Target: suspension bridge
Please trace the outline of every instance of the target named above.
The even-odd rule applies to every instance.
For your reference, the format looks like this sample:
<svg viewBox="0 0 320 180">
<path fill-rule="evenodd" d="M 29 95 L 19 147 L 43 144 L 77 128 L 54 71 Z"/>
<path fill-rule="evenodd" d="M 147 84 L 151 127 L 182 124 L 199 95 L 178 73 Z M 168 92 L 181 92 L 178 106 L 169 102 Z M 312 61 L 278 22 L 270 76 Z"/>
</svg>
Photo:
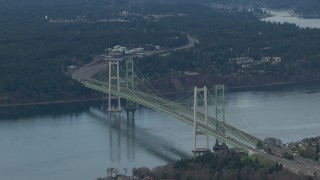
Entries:
<svg viewBox="0 0 320 180">
<path fill-rule="evenodd" d="M 257 144 L 261 140 L 232 126 L 225 123 L 224 108 L 224 92 L 225 90 L 223 85 L 216 85 L 213 96 L 207 87 L 197 88 L 196 86 L 193 91 L 175 101 L 167 99 L 154 89 L 139 70 L 132 59 L 123 60 L 115 59 L 110 59 L 106 62 L 98 65 L 92 65 L 85 68 L 86 72 L 79 72 L 76 78 L 86 87 L 103 93 L 108 94 L 108 112 L 112 113 L 116 112 L 120 112 L 122 107 L 129 113 L 134 113 L 136 103 L 160 112 L 184 123 L 192 127 L 194 135 L 192 152 L 196 153 L 209 151 L 208 135 L 218 140 L 227 144 L 243 152 L 250 154 L 255 149 Z M 206 136 L 206 143 L 205 147 L 197 147 L 197 136 Z M 216 104 L 215 117 L 209 115 L 208 102 L 213 102 Z M 125 105 L 121 106 L 120 98 L 126 99 Z M 189 106 L 193 103 L 193 108 Z"/>
<path fill-rule="evenodd" d="M 276 162 L 281 162 L 283 166 L 297 173 L 303 172 L 309 175 L 320 174 L 320 166 L 317 162 L 297 156 L 292 160 L 285 160 L 282 156 L 287 150 L 271 145 L 266 146 L 273 154 L 266 153 L 261 149 L 256 147 L 261 140 L 241 130 L 229 125 L 225 122 L 224 107 L 224 101 L 225 89 L 223 85 L 218 85 L 213 89 L 209 90 L 205 87 L 197 87 L 177 100 L 169 100 L 156 91 L 134 63 L 132 59 L 141 55 L 133 55 L 122 58 L 118 58 L 96 59 L 92 62 L 76 70 L 72 74 L 72 78 L 80 82 L 86 87 L 103 93 L 108 95 L 108 113 L 114 113 L 121 112 L 123 107 L 127 112 L 127 116 L 131 111 L 134 116 L 135 105 L 140 104 L 160 112 L 193 128 L 193 146 L 192 150 L 195 154 L 210 151 L 208 138 L 210 136 L 221 142 L 225 143 L 232 147 L 250 155 L 252 153 L 256 154 Z M 206 143 L 204 147 L 199 147 L 197 140 L 198 136 L 206 136 Z M 193 46 L 195 42 L 194 38 L 188 36 L 189 40 L 189 44 L 181 48 L 173 49 L 179 50 Z M 215 104 L 215 112 L 209 111 L 213 109 L 208 109 L 208 102 Z M 157 54 L 159 52 L 151 52 L 143 54 L 146 56 Z M 121 106 L 120 97 L 126 100 L 125 105 Z M 162 50 L 159 54 L 169 52 Z M 115 101 L 112 105 L 111 101 Z M 214 92 L 214 95 L 210 94 Z"/>
<path fill-rule="evenodd" d="M 131 112 L 133 115 L 136 103 L 160 112 L 192 127 L 193 129 L 193 146 L 192 150 L 195 154 L 210 151 L 208 137 L 212 136 L 220 142 L 223 142 L 236 149 L 249 155 L 254 153 L 276 162 L 281 162 L 284 166 L 297 173 L 304 172 L 309 175 L 320 174 L 320 167 L 319 163 L 297 156 L 292 160 L 287 160 L 280 156 L 287 151 L 275 146 L 269 146 L 269 148 L 274 154 L 267 154 L 261 149 L 257 148 L 258 142 L 261 142 L 261 140 L 237 128 L 227 124 L 225 121 L 224 108 L 224 99 L 225 89 L 223 85 L 217 85 L 213 90 L 209 90 L 205 87 L 197 88 L 196 86 L 193 90 L 176 100 L 167 99 L 154 89 L 148 81 L 139 70 L 132 59 L 134 57 L 103 60 L 96 60 L 78 69 L 72 73 L 72 78 L 77 80 L 82 83 L 85 87 L 101 92 L 108 95 L 108 113 L 114 113 L 121 112 L 123 107 L 127 111 L 127 115 Z M 206 145 L 200 148 L 197 143 L 197 136 L 206 136 Z M 215 104 L 215 112 L 208 110 L 208 101 Z M 126 103 L 121 106 L 120 98 L 125 99 Z M 214 91 L 214 95 L 210 94 Z M 113 103 L 110 101 L 116 101 Z"/>
</svg>

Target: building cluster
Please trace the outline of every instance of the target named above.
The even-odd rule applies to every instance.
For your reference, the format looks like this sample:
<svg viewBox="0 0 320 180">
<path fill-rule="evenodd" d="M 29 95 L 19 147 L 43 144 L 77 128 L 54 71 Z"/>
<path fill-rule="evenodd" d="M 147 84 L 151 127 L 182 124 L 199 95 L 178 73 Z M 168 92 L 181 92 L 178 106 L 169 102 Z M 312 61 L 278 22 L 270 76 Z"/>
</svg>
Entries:
<svg viewBox="0 0 320 180">
<path fill-rule="evenodd" d="M 88 20 L 83 18 L 69 19 L 57 18 L 59 19 L 51 19 L 50 18 L 49 23 L 88 23 Z"/>
<path fill-rule="evenodd" d="M 231 58 L 229 59 L 229 63 L 234 64 L 236 64 L 242 67 L 243 68 L 248 68 L 253 67 L 257 65 L 267 64 L 271 64 L 275 65 L 281 63 L 281 57 L 262 57 L 261 59 L 257 60 L 256 60 L 251 57 L 237 57 L 235 58 Z"/>
<path fill-rule="evenodd" d="M 155 179 L 151 176 L 147 176 L 142 178 L 140 178 L 136 176 L 127 176 L 123 175 L 119 174 L 121 175 L 117 175 L 114 177 L 108 177 L 100 178 L 96 178 L 96 180 L 153 180 Z"/>
<path fill-rule="evenodd" d="M 196 72 L 186 71 L 185 70 L 184 75 L 188 76 L 199 75 L 201 73 Z"/>
<path fill-rule="evenodd" d="M 238 57 L 234 58 L 230 58 L 229 60 L 229 63 L 234 64 L 240 65 L 243 68 L 247 68 L 251 67 L 254 63 L 254 59 L 250 57 Z"/>
<path fill-rule="evenodd" d="M 258 61 L 257 64 L 263 64 L 267 63 L 276 64 L 274 65 L 281 63 L 281 57 L 262 57 L 261 60 Z"/>
<path fill-rule="evenodd" d="M 126 47 L 118 45 L 117 45 L 112 48 L 110 48 L 106 49 L 107 52 L 109 56 L 114 56 L 127 55 L 131 55 L 141 53 L 144 51 L 144 48 L 136 48 L 130 49 Z"/>
<path fill-rule="evenodd" d="M 102 19 L 94 20 L 90 20 L 85 16 L 78 16 L 74 19 L 67 19 L 63 18 L 51 19 L 49 20 L 48 16 L 45 16 L 45 19 L 48 20 L 49 23 L 109 23 L 116 22 L 125 23 L 130 22 L 129 20 L 125 20 L 121 18 Z"/>
<path fill-rule="evenodd" d="M 131 22 L 129 20 L 125 20 L 120 18 L 112 18 L 110 19 L 102 19 L 95 21 L 98 22 L 105 22 L 103 23 L 110 22 Z"/>
<path fill-rule="evenodd" d="M 49 21 L 48 17 L 47 15 L 45 18 L 47 21 L 48 19 L 50 24 L 51 23 L 88 23 L 89 21 L 90 20 L 86 19 L 86 16 L 78 16 L 74 19 L 66 19 L 64 18 L 50 19 Z"/>
<path fill-rule="evenodd" d="M 317 138 L 307 138 L 301 141 L 293 143 L 285 144 L 285 146 L 295 153 L 294 155 L 299 153 L 300 155 L 305 156 L 310 156 L 306 158 L 309 158 L 318 161 L 319 161 L 320 157 L 320 137 L 315 137 Z"/>
<path fill-rule="evenodd" d="M 142 15 L 138 13 L 135 13 L 126 11 L 122 11 L 118 13 L 120 17 L 110 18 L 112 19 L 106 19 L 90 20 L 85 16 L 77 16 L 77 17 L 73 19 L 59 18 L 53 19 L 55 18 L 50 18 L 46 15 L 44 18 L 50 23 L 126 23 L 131 21 L 127 19 L 129 18 L 127 17 L 140 17 L 146 20 L 153 21 L 157 21 L 162 18 L 180 16 L 187 16 L 187 14 L 158 14 Z"/>
<path fill-rule="evenodd" d="M 123 11 L 119 12 L 119 15 L 123 17 L 135 16 L 136 17 L 141 17 L 146 20 L 153 21 L 158 21 L 160 19 L 170 17 L 175 17 L 188 16 L 188 14 L 176 13 L 157 14 L 142 15 L 142 14 L 126 11 Z"/>
</svg>

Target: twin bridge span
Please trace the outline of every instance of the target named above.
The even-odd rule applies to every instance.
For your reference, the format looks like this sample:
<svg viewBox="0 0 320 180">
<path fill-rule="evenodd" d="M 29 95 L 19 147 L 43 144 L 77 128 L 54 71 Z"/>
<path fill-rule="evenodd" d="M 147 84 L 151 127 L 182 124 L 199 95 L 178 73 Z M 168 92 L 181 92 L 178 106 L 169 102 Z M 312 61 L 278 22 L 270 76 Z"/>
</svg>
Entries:
<svg viewBox="0 0 320 180">
<path fill-rule="evenodd" d="M 304 173 L 312 176 L 316 174 L 320 174 L 320 163 L 296 155 L 293 160 L 287 160 L 281 157 L 285 151 L 292 153 L 290 150 L 287 150 L 271 145 L 266 146 L 271 150 L 272 154 L 267 154 L 261 149 L 257 147 L 258 142 L 262 142 L 257 138 L 230 125 L 224 123 L 224 108 L 219 105 L 219 101 L 224 101 L 217 96 L 215 97 L 216 105 L 216 117 L 208 116 L 207 101 L 207 97 L 208 93 L 207 88 L 195 88 L 193 94 L 193 109 L 188 105 L 167 99 L 163 97 L 158 97 L 159 93 L 152 90 L 152 86 L 146 87 L 145 84 L 149 84 L 131 60 L 125 60 L 122 58 L 107 61 L 101 60 L 96 60 L 78 69 L 72 73 L 72 78 L 77 80 L 82 83 L 85 87 L 107 94 L 109 103 L 108 112 L 121 111 L 120 98 L 128 100 L 124 108 L 133 110 L 135 103 L 140 104 L 162 113 L 193 127 L 194 138 L 192 151 L 196 153 L 199 152 L 204 152 L 209 150 L 208 140 L 208 136 L 212 136 L 221 142 L 223 142 L 245 153 L 249 154 L 254 153 L 273 161 L 282 163 L 283 166 L 297 173 Z M 198 135 L 205 135 L 207 139 L 206 147 L 198 148 L 196 139 Z M 198 100 L 199 92 L 203 98 L 204 109 L 202 112 L 198 106 Z M 118 107 L 112 110 L 111 103 L 112 98 L 118 102 Z M 216 88 L 216 96 L 218 88 Z"/>
<path fill-rule="evenodd" d="M 253 136 L 227 124 L 226 123 L 208 115 L 207 111 L 207 96 L 208 92 L 207 87 L 194 89 L 194 98 L 193 109 L 183 103 L 179 103 L 156 95 L 150 86 L 143 85 L 146 81 L 142 74 L 135 73 L 139 71 L 133 62 L 133 60 L 128 60 L 120 62 L 119 60 L 109 60 L 108 63 L 101 63 L 98 65 L 87 66 L 85 71 L 78 74 L 77 79 L 86 87 L 109 95 L 108 111 L 111 113 L 114 112 L 121 111 L 120 98 L 126 99 L 127 102 L 125 106 L 127 110 L 134 110 L 134 103 L 140 104 L 152 109 L 160 112 L 193 127 L 194 138 L 192 151 L 195 153 L 209 151 L 208 136 L 212 136 L 221 142 L 223 142 L 239 150 L 248 154 L 252 153 L 260 139 Z M 197 147 L 197 135 L 204 135 L 207 139 L 206 147 Z M 203 97 L 204 111 L 200 111 L 198 106 L 199 96 Z M 220 112 L 220 115 L 224 117 L 224 107 L 217 106 L 216 113 Z M 114 108 L 111 107 L 111 100 L 113 99 L 117 101 L 118 107 Z M 119 64 L 124 64 L 123 67 Z M 219 86 L 223 88 L 225 86 Z"/>
</svg>

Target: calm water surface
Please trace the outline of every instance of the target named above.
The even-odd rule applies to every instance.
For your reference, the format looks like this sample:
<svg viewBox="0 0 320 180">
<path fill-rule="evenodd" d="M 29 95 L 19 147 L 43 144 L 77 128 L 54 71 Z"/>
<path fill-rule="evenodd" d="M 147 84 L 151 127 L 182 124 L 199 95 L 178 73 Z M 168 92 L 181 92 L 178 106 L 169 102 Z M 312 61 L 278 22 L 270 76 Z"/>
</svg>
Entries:
<svg viewBox="0 0 320 180">
<path fill-rule="evenodd" d="M 131 168 L 145 166 L 152 168 L 185 157 L 191 156 L 192 140 L 192 128 L 152 110 L 140 106 L 135 114 L 135 121 L 127 121 L 124 113 L 120 116 L 109 116 L 105 113 L 101 102 L 85 103 L 7 108 L 1 108 L 0 113 L 0 179 L 8 179 L 12 180 L 25 179 L 41 180 L 46 179 L 81 179 L 85 180 L 106 175 L 106 169 L 112 167 L 118 168 L 119 172 L 131 174 Z M 271 91 L 240 92 L 228 94 L 226 108 L 226 122 L 262 138 L 271 136 L 281 138 L 284 142 L 295 141 L 305 137 L 316 136 L 320 135 L 320 113 L 319 109 L 320 99 L 320 85 Z M 200 143 L 204 144 L 204 139 L 200 139 Z M 209 143 L 213 144 L 214 140 Z"/>
<path fill-rule="evenodd" d="M 308 28 L 306 27 L 313 28 L 320 28 L 320 19 L 309 19 L 301 18 L 295 15 L 294 14 L 292 11 L 284 10 L 268 10 L 264 9 L 264 10 L 272 15 L 271 17 L 264 18 L 261 20 L 271 22 L 288 23 L 292 23 L 302 28 Z"/>
</svg>

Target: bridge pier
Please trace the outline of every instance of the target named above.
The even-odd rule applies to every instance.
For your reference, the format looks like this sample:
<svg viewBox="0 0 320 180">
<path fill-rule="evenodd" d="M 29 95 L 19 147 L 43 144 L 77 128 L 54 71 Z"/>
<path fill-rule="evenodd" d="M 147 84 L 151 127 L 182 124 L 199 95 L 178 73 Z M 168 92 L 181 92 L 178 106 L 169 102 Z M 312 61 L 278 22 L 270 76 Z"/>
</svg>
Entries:
<svg viewBox="0 0 320 180">
<path fill-rule="evenodd" d="M 135 108 L 129 109 L 126 108 L 125 110 L 127 115 L 127 120 L 131 119 L 130 118 L 130 111 L 131 113 L 133 122 L 135 118 L 134 119 L 134 114 L 136 109 Z"/>
<path fill-rule="evenodd" d="M 218 139 L 216 139 L 216 142 L 214 146 L 213 147 L 213 151 L 215 151 L 215 152 L 228 149 L 228 146 L 223 142 L 220 144 Z"/>
<path fill-rule="evenodd" d="M 122 111 L 121 109 L 116 109 L 110 108 L 109 110 L 109 107 L 106 111 L 108 112 L 106 113 L 110 116 L 109 117 L 113 116 L 111 117 L 115 116 L 119 116 L 120 118 Z"/>
<path fill-rule="evenodd" d="M 200 156 L 206 153 L 211 152 L 210 149 L 204 148 L 197 148 L 195 151 L 193 148 L 192 152 L 194 156 Z"/>
<path fill-rule="evenodd" d="M 107 112 L 111 114 L 116 113 L 120 113 L 121 115 L 122 110 L 120 109 L 110 109 L 108 108 Z"/>
</svg>

